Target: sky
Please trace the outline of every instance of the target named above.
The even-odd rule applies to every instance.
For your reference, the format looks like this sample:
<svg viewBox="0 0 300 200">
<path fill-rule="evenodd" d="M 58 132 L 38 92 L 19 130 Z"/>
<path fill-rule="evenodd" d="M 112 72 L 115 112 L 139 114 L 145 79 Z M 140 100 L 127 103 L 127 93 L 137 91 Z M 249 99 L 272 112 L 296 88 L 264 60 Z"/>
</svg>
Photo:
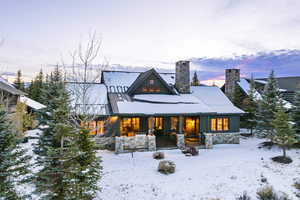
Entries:
<svg viewBox="0 0 300 200">
<path fill-rule="evenodd" d="M 300 49 L 300 0 L 185 0 L 86 0 L 53 0 L 49 1 L 33 0 L 2 0 L 0 6 L 0 36 L 4 41 L 0 48 L 0 73 L 9 74 L 21 69 L 25 77 L 32 78 L 41 68 L 45 71 L 49 71 L 53 65 L 59 64 L 62 60 L 67 63 L 71 61 L 69 53 L 78 47 L 79 42 L 85 43 L 90 32 L 96 32 L 102 42 L 100 56 L 95 60 L 95 64 L 106 61 L 112 64 L 118 64 L 126 66 L 152 67 L 170 69 L 174 69 L 174 63 L 180 59 L 203 58 L 229 58 L 246 55 L 254 55 L 260 52 L 270 52 L 281 49 L 290 50 Z M 200 66 L 199 70 L 205 69 L 209 72 L 210 68 Z M 216 69 L 221 73 L 226 65 Z M 203 78 L 212 80 L 218 77 L 208 77 Z M 253 65 L 253 71 L 258 70 Z M 198 66 L 196 61 L 194 68 Z M 248 75 L 252 70 L 247 71 Z"/>
</svg>

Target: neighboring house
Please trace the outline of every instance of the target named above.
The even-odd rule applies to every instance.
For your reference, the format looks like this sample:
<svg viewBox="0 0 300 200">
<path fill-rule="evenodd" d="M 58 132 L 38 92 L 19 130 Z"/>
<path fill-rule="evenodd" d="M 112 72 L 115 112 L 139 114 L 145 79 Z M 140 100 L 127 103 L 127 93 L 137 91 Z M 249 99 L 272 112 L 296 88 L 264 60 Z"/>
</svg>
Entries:
<svg viewBox="0 0 300 200">
<path fill-rule="evenodd" d="M 113 71 L 102 71 L 101 83 L 68 83 L 73 97 L 72 105 L 75 106 L 78 113 L 82 113 L 84 105 L 88 105 L 91 114 L 96 116 L 94 121 L 89 122 L 91 133 L 97 135 L 96 140 L 101 147 L 113 147 L 116 152 L 121 152 L 141 150 L 154 150 L 158 148 L 171 147 L 200 146 L 211 148 L 212 144 L 223 143 L 239 143 L 240 115 L 244 113 L 243 111 L 234 106 L 218 87 L 200 86 L 190 86 L 190 71 L 189 61 L 180 61 L 176 63 L 176 73 L 159 73 L 154 69 L 143 72 Z M 77 89 L 83 87 L 88 88 L 88 99 L 83 103 L 75 98 Z"/>
<path fill-rule="evenodd" d="M 25 96 L 27 94 L 17 89 L 10 83 L 6 80 L 4 78 L 0 77 L 0 98 L 1 104 L 5 104 L 3 105 L 8 109 L 9 113 L 14 113 L 16 110 L 16 106 L 18 102 L 21 102 L 25 104 L 29 109 L 33 110 L 37 110 L 45 107 L 45 106 Z"/>
<path fill-rule="evenodd" d="M 237 86 L 238 86 L 241 92 L 242 96 L 242 97 L 246 97 L 249 93 L 250 87 L 250 79 L 248 78 L 240 78 L 240 69 L 226 69 L 225 72 L 225 83 L 221 88 L 221 89 L 230 99 L 234 93 L 236 85 Z M 282 97 L 285 103 L 287 108 L 291 108 L 294 100 L 295 94 L 296 92 L 300 92 L 300 76 L 296 76 L 294 77 L 281 77 L 275 78 L 278 84 L 279 89 L 282 95 Z M 264 88 L 267 83 L 267 78 L 257 78 L 259 79 L 254 79 L 256 92 L 256 96 L 257 98 L 261 98 L 261 93 L 263 92 Z"/>
</svg>

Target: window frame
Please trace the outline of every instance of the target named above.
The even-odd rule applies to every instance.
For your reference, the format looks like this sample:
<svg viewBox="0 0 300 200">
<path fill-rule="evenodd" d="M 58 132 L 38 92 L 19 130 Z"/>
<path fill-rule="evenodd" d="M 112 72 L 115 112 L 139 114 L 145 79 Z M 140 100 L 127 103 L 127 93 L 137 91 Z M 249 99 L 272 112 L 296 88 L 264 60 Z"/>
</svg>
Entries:
<svg viewBox="0 0 300 200">
<path fill-rule="evenodd" d="M 209 123 L 210 121 L 209 127 L 211 132 L 229 132 L 230 130 L 230 117 L 222 117 L 216 116 L 218 117 L 214 117 L 210 118 Z M 221 121 L 221 126 L 220 123 L 220 119 Z M 221 128 L 221 129 L 218 128 L 222 127 Z M 213 122 L 214 120 L 214 124 Z"/>
</svg>

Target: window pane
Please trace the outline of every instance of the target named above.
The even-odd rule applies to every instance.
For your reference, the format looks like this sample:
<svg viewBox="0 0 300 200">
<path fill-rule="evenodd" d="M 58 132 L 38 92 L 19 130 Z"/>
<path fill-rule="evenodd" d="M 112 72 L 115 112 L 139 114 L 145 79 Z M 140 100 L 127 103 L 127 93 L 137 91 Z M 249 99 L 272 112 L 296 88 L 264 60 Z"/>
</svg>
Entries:
<svg viewBox="0 0 300 200">
<path fill-rule="evenodd" d="M 177 117 L 171 117 L 171 130 L 177 130 L 178 124 L 179 121 Z"/>
<path fill-rule="evenodd" d="M 196 127 L 195 124 L 196 126 L 196 121 L 195 119 L 191 117 L 187 117 L 186 119 L 185 117 L 185 131 L 189 133 L 190 133 L 194 132 Z"/>
<path fill-rule="evenodd" d="M 223 125 L 224 127 L 223 126 L 224 130 L 224 131 L 228 131 L 229 129 L 229 118 L 224 118 L 223 121 L 224 121 Z"/>
<path fill-rule="evenodd" d="M 135 131 L 139 131 L 140 129 L 140 118 L 132 118 L 132 123 L 134 132 Z"/>
<path fill-rule="evenodd" d="M 216 131 L 216 120 L 217 119 L 213 118 L 211 120 L 211 131 Z"/>
<path fill-rule="evenodd" d="M 99 135 L 103 135 L 104 133 L 104 121 L 97 121 L 97 134 Z"/>
<path fill-rule="evenodd" d="M 222 131 L 223 129 L 223 122 L 222 118 L 217 118 L 217 129 L 218 131 Z"/>
<path fill-rule="evenodd" d="M 160 118 L 155 118 L 155 129 L 160 130 L 164 129 L 163 128 L 163 118 L 159 117 Z"/>
<path fill-rule="evenodd" d="M 90 121 L 88 124 L 88 128 L 90 129 L 90 133 L 91 135 L 95 135 L 96 133 L 96 121 Z"/>
</svg>

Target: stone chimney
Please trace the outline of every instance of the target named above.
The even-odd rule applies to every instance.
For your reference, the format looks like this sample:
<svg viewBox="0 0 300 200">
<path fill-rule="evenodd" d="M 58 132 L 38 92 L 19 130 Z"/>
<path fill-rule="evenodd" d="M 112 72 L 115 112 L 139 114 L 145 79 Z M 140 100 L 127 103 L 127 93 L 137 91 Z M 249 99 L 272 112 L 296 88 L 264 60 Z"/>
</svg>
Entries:
<svg viewBox="0 0 300 200">
<path fill-rule="evenodd" d="M 179 93 L 190 93 L 190 61 L 180 61 L 176 62 L 176 67 L 175 82 L 175 86 Z"/>
<path fill-rule="evenodd" d="M 240 69 L 226 69 L 225 72 L 225 94 L 231 99 L 232 99 L 235 89 L 236 84 L 239 80 L 240 82 Z"/>
</svg>

